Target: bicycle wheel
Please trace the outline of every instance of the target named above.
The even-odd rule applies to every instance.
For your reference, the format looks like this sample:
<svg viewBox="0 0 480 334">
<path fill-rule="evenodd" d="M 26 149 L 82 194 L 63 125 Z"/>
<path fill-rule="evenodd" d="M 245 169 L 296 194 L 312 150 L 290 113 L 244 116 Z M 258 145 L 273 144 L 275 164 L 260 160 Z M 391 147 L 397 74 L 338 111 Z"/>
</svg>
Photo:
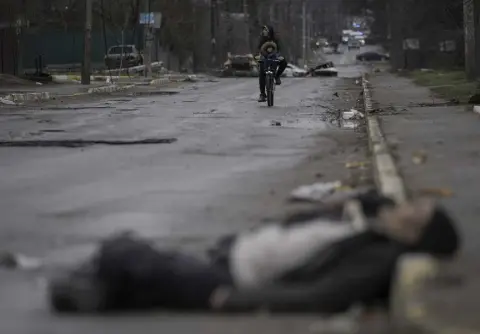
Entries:
<svg viewBox="0 0 480 334">
<path fill-rule="evenodd" d="M 274 91 L 272 90 L 268 90 L 267 93 L 267 103 L 269 107 L 273 106 L 274 104 Z"/>
<path fill-rule="evenodd" d="M 267 78 L 266 91 L 267 89 L 267 105 L 270 107 L 274 105 L 274 84 L 273 75 L 269 74 Z"/>
</svg>

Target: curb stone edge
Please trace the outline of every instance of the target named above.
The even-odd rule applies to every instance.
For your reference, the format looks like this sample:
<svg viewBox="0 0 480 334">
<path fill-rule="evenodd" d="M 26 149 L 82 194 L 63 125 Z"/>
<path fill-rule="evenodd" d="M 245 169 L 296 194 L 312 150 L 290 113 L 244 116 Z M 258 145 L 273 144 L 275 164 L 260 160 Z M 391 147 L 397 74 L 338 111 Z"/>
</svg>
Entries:
<svg viewBox="0 0 480 334">
<path fill-rule="evenodd" d="M 409 254 L 401 257 L 397 263 L 396 272 L 393 282 L 390 305 L 391 311 L 391 321 L 396 333 L 411 333 L 415 330 L 424 333 L 447 334 L 477 334 L 479 332 L 447 326 L 428 314 L 426 305 L 422 300 L 420 292 L 426 288 L 431 279 L 438 276 L 442 270 L 444 262 L 425 254 Z M 398 202 L 404 202 L 407 198 L 404 183 L 398 172 L 393 158 L 390 153 L 377 116 L 372 114 L 373 108 L 373 102 L 371 92 L 371 86 L 366 74 L 362 74 L 362 81 L 365 113 L 367 118 L 368 139 L 373 161 L 375 177 L 378 187 L 383 195 L 392 197 Z M 476 106 L 475 112 L 480 113 L 480 106 Z"/>
<path fill-rule="evenodd" d="M 83 92 L 79 93 L 64 95 L 56 95 L 49 92 L 20 93 L 13 93 L 2 97 L 6 100 L 11 101 L 16 103 L 28 101 L 47 101 L 59 98 L 72 97 L 104 93 L 109 93 L 127 90 L 137 86 L 133 84 L 131 85 L 125 85 L 123 86 L 113 85 L 89 88 L 87 92 Z"/>
</svg>

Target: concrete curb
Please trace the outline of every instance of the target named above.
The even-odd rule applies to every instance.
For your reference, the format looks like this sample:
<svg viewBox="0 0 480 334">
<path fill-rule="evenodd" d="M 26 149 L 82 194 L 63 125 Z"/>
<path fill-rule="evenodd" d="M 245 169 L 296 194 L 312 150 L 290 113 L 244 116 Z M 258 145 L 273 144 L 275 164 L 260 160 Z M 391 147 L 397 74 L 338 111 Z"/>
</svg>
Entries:
<svg viewBox="0 0 480 334">
<path fill-rule="evenodd" d="M 396 274 L 394 278 L 390 303 L 391 323 L 397 333 L 409 333 L 417 332 L 426 333 L 459 334 L 472 334 L 476 332 L 447 326 L 428 314 L 428 307 L 422 299 L 422 291 L 426 290 L 431 281 L 440 275 L 448 261 L 441 261 L 425 254 L 411 254 L 401 257 L 397 265 Z M 366 74 L 362 78 L 365 112 L 366 116 L 370 149 L 372 154 L 376 182 L 383 195 L 389 196 L 401 203 L 407 199 L 404 183 L 397 170 L 394 160 L 389 152 L 388 147 L 377 116 L 372 114 L 373 106 L 370 85 Z"/>
<path fill-rule="evenodd" d="M 378 118 L 372 114 L 373 108 L 369 83 L 365 74 L 362 79 L 365 113 L 367 116 L 367 126 L 370 150 L 372 151 L 375 178 L 378 187 L 384 195 L 392 198 L 398 202 L 404 202 L 406 199 L 406 193 L 404 185 L 395 165 L 394 160 L 389 151 L 387 142 L 381 130 Z"/>
<path fill-rule="evenodd" d="M 173 81 L 168 78 L 160 78 L 158 79 L 154 79 L 150 81 L 149 85 L 162 85 L 167 84 Z"/>
<path fill-rule="evenodd" d="M 64 98 L 81 96 L 95 94 L 109 93 L 127 90 L 136 86 L 132 84 L 133 85 L 125 85 L 121 86 L 117 85 L 113 85 L 91 88 L 87 92 L 77 93 L 69 95 L 58 95 L 50 93 L 51 92 L 20 93 L 9 94 L 9 95 L 3 97 L 3 99 L 16 103 L 27 102 L 34 102 L 47 101 L 51 100 Z"/>
<path fill-rule="evenodd" d="M 122 86 L 118 85 L 108 85 L 110 86 L 105 86 L 92 88 L 88 89 L 88 94 L 109 93 L 127 90 L 132 88 L 136 86 L 134 85 L 126 85 Z"/>
<path fill-rule="evenodd" d="M 48 92 L 39 92 L 37 93 L 14 93 L 3 97 L 3 99 L 17 103 L 25 102 L 30 101 L 45 101 L 50 100 L 54 97 Z"/>
<path fill-rule="evenodd" d="M 79 75 L 73 74 L 75 75 L 69 74 L 64 74 L 62 75 L 52 75 L 53 81 L 56 82 L 60 83 L 69 82 L 80 82 L 81 80 L 81 76 Z M 114 75 L 110 76 L 107 74 L 105 75 L 92 75 L 90 78 L 91 81 L 98 82 L 102 81 L 105 82 L 109 79 L 116 80 L 125 79 L 129 79 L 130 77 L 126 75 Z"/>
</svg>

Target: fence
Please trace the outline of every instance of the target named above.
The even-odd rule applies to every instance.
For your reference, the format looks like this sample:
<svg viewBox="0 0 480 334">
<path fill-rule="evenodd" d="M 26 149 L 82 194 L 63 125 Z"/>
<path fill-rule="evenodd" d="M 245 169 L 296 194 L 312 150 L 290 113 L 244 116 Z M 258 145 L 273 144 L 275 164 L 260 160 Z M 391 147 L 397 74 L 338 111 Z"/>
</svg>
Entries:
<svg viewBox="0 0 480 334">
<path fill-rule="evenodd" d="M 17 55 L 18 51 L 17 46 L 17 39 L 15 29 L 6 27 L 4 28 L 0 28 L 0 73 L 12 74 L 16 74 L 17 70 Z"/>
<path fill-rule="evenodd" d="M 35 68 L 35 58 L 41 55 L 46 65 L 78 64 L 82 62 L 84 39 L 84 31 L 40 30 L 36 31 L 26 31 L 22 37 L 23 51 L 23 55 L 22 59 L 24 68 Z M 96 31 L 92 33 L 92 63 L 97 64 L 103 64 L 105 52 L 105 40 L 102 32 Z M 106 32 L 106 39 L 107 47 L 118 44 L 122 44 L 122 33 Z M 139 44 L 138 41 L 141 41 L 141 37 L 135 36 L 131 33 L 125 33 L 123 40 L 126 44 Z"/>
</svg>

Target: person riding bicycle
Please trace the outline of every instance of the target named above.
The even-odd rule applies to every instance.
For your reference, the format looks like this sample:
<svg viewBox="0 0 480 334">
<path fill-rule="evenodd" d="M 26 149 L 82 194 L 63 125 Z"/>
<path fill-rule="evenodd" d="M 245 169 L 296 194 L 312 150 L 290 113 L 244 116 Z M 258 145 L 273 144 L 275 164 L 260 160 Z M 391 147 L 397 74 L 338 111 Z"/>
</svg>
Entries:
<svg viewBox="0 0 480 334">
<path fill-rule="evenodd" d="M 267 53 L 264 49 L 265 43 L 275 43 L 277 53 L 280 52 L 280 44 L 278 39 L 275 35 L 274 28 L 265 24 L 262 29 L 258 44 L 258 51 L 262 57 L 266 57 Z M 259 75 L 260 96 L 258 102 L 266 102 L 266 93 L 265 89 L 266 85 L 265 66 L 265 62 L 260 62 Z M 283 57 L 278 60 L 280 60 L 275 78 L 276 85 L 281 85 L 281 81 L 280 77 L 283 73 L 287 66 L 287 62 Z"/>
</svg>

